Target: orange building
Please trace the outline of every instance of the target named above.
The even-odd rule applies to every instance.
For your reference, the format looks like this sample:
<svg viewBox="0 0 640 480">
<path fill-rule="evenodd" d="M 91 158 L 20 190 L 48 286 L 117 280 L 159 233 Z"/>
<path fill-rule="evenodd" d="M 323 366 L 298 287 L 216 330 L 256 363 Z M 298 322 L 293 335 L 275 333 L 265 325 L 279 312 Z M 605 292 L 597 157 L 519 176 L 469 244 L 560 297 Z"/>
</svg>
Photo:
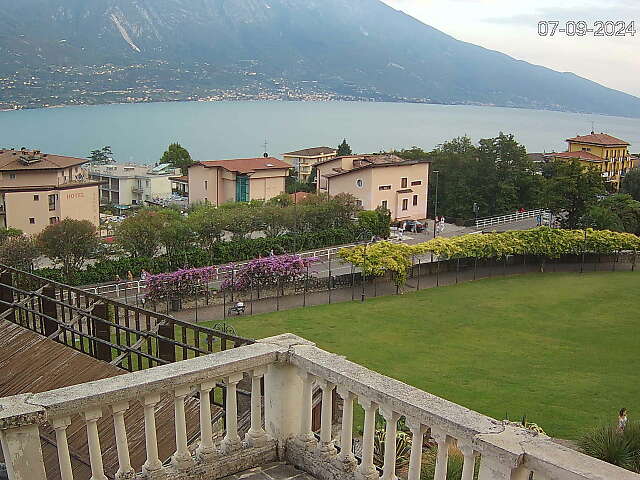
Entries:
<svg viewBox="0 0 640 480">
<path fill-rule="evenodd" d="M 4 149 L 0 151 L 0 226 L 7 228 L 17 228 L 28 234 L 37 234 L 47 226 L 66 218 L 81 220 L 87 220 L 99 227 L 99 182 L 89 180 L 88 172 L 83 166 L 89 160 L 63 156 L 46 154 L 39 151 Z"/>
</svg>

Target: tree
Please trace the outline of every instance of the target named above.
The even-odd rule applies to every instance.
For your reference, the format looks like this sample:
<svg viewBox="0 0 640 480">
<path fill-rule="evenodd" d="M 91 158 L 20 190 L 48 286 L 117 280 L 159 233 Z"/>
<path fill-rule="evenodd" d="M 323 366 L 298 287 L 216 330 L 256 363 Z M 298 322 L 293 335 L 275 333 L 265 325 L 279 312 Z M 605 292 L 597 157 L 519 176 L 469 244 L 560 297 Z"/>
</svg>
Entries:
<svg viewBox="0 0 640 480">
<path fill-rule="evenodd" d="M 41 254 L 35 239 L 31 236 L 26 235 L 10 236 L 0 245 L 0 263 L 15 268 L 26 271 L 30 271 L 33 267 L 33 263 Z"/>
<path fill-rule="evenodd" d="M 369 236 L 374 236 L 382 238 L 388 238 L 390 235 L 390 231 L 391 215 L 388 209 L 381 206 L 372 211 L 360 211 L 358 214 L 358 225 L 361 231 Z"/>
<path fill-rule="evenodd" d="M 58 223 L 47 226 L 38 236 L 37 241 L 44 255 L 50 258 L 53 262 L 61 264 L 65 279 L 69 280 L 75 271 L 82 269 L 86 261 L 97 253 L 100 243 L 95 226 L 89 220 L 76 220 L 67 218 Z"/>
<path fill-rule="evenodd" d="M 160 162 L 164 164 L 169 164 L 175 168 L 181 168 L 183 175 L 187 175 L 189 166 L 193 165 L 195 163 L 192 159 L 188 151 L 178 143 L 172 143 L 164 153 L 161 158 Z"/>
<path fill-rule="evenodd" d="M 0 244 L 4 243 L 9 239 L 13 237 L 17 237 L 22 235 L 23 233 L 21 230 L 13 228 L 0 228 Z"/>
<path fill-rule="evenodd" d="M 209 204 L 205 204 L 196 207 L 190 214 L 187 219 L 187 224 L 195 236 L 196 241 L 201 248 L 211 253 L 215 244 L 221 240 L 224 232 L 225 223 L 225 217 L 220 209 Z"/>
<path fill-rule="evenodd" d="M 620 193 L 628 194 L 636 200 L 640 200 L 640 167 L 636 167 L 627 172 L 622 181 L 620 189 Z"/>
<path fill-rule="evenodd" d="M 114 162 L 113 155 L 112 151 L 110 146 L 105 146 L 100 149 L 92 150 L 89 156 L 90 164 L 95 165 L 99 165 L 110 164 Z"/>
<path fill-rule="evenodd" d="M 588 210 L 586 214 L 581 221 L 583 226 L 590 227 L 601 230 L 608 230 L 632 233 L 636 234 L 640 233 L 640 203 L 627 194 L 616 194 L 604 198 Z"/>
<path fill-rule="evenodd" d="M 352 155 L 352 151 L 351 148 L 347 142 L 346 139 L 343 139 L 342 143 L 338 146 L 337 151 L 337 156 L 343 156 Z"/>
<path fill-rule="evenodd" d="M 564 228 L 575 228 L 580 225 L 580 221 L 590 208 L 598 202 L 598 196 L 605 194 L 604 182 L 600 173 L 595 167 L 585 167 L 576 160 L 567 161 L 563 160 L 556 160 L 548 165 L 547 172 L 548 177 L 544 183 L 543 199 L 545 207 L 550 209 L 554 214 L 558 215 Z"/>
</svg>

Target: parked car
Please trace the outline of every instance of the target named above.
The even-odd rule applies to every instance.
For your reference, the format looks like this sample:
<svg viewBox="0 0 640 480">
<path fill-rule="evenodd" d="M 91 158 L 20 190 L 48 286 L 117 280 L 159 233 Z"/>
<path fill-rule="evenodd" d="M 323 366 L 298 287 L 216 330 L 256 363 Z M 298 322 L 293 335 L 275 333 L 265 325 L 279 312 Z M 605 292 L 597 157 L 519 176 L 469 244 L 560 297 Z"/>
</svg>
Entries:
<svg viewBox="0 0 640 480">
<path fill-rule="evenodd" d="M 421 222 L 414 220 L 407 220 L 400 223 L 400 229 L 406 232 L 418 233 L 422 233 L 425 229 L 425 225 Z"/>
</svg>

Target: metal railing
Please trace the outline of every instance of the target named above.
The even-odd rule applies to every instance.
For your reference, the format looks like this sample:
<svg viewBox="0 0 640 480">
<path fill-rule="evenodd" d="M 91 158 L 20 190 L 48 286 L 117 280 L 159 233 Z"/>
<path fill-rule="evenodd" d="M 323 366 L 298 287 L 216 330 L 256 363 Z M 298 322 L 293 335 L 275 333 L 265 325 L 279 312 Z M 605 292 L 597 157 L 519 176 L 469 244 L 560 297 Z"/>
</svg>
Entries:
<svg viewBox="0 0 640 480">
<path fill-rule="evenodd" d="M 530 218 L 533 218 L 539 215 L 549 214 L 549 211 L 544 209 L 536 209 L 523 212 L 516 212 L 511 214 L 480 219 L 476 219 L 476 228 L 483 228 L 489 226 L 497 225 L 514 222 Z"/>
</svg>

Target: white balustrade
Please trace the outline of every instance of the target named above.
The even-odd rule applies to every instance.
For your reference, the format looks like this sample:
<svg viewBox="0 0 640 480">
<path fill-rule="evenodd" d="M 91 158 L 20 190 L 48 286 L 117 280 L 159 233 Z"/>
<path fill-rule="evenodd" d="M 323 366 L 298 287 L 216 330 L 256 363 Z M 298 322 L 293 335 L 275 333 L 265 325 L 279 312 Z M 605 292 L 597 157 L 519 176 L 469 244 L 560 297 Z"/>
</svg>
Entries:
<svg viewBox="0 0 640 480">
<path fill-rule="evenodd" d="M 386 421 L 384 453 L 384 460 L 382 480 L 396 480 L 395 470 L 396 454 L 397 423 L 400 417 L 400 415 L 388 407 L 384 407 L 380 409 L 382 415 Z"/>
<path fill-rule="evenodd" d="M 97 426 L 97 422 L 102 416 L 102 412 L 100 408 L 95 408 L 85 412 L 85 416 L 87 435 L 87 439 L 90 461 L 91 472 L 92 472 L 91 480 L 107 480 L 104 470 L 99 435 Z"/>
<path fill-rule="evenodd" d="M 252 345 L 94 382 L 41 393 L 0 399 L 0 440 L 10 480 L 45 480 L 47 476 L 40 440 L 39 424 L 50 421 L 55 431 L 61 480 L 73 480 L 73 456 L 66 437 L 71 417 L 80 413 L 85 419 L 92 480 L 106 480 L 97 422 L 107 406 L 113 413 L 114 445 L 107 445 L 109 454 L 117 450 L 118 464 L 115 480 L 135 479 L 129 455 L 125 417 L 130 402 L 143 397 L 146 458 L 141 477 L 151 480 L 176 477 L 186 480 L 204 479 L 211 480 L 270 461 L 278 454 L 322 480 L 353 480 L 354 466 L 356 480 L 396 480 L 396 440 L 398 419 L 404 415 L 413 436 L 407 480 L 419 480 L 423 439 L 428 425 L 437 444 L 435 480 L 446 480 L 449 445 L 456 443 L 464 458 L 461 480 L 473 480 L 479 457 L 478 480 L 530 480 L 554 479 L 591 480 L 596 479 L 637 480 L 637 475 L 554 443 L 550 438 L 495 420 L 364 368 L 341 357 L 328 353 L 293 335 L 281 335 Z M 165 470 L 159 458 L 155 408 L 160 400 L 160 392 L 173 392 L 176 450 Z M 214 448 L 211 409 L 211 391 L 216 387 L 216 379 L 223 379 L 227 388 L 227 430 L 219 452 Z M 240 372 L 250 373 L 252 383 L 251 424 L 244 446 L 239 440 L 237 420 L 237 385 L 244 375 Z M 189 451 L 185 411 L 192 384 L 200 393 L 200 444 L 196 451 L 199 461 L 195 462 Z M 351 447 L 354 397 L 365 410 L 361 463 L 356 466 Z M 379 404 L 386 423 L 383 473 L 380 479 L 374 464 L 375 417 Z M 341 453 L 336 458 L 332 435 L 332 393 L 336 384 L 342 403 Z M 318 448 L 313 448 L 312 417 L 312 394 L 315 381 L 322 390 L 321 440 Z M 261 380 L 264 376 L 265 429 L 262 425 Z M 248 454 L 235 449 L 262 447 Z M 162 426 L 171 423 L 162 418 Z"/>
<path fill-rule="evenodd" d="M 225 436 L 221 443 L 221 448 L 224 453 L 228 453 L 239 449 L 241 445 L 241 440 L 238 433 L 237 418 L 237 384 L 243 379 L 243 374 L 239 373 L 226 378 L 225 382 L 226 390 L 226 403 L 225 407 L 226 431 Z"/>
<path fill-rule="evenodd" d="M 373 460 L 374 456 L 375 414 L 378 406 L 370 399 L 359 397 L 358 402 L 363 408 L 365 413 L 364 420 L 364 427 L 362 443 L 362 457 L 361 462 L 356 471 L 356 477 L 361 480 L 369 480 L 377 478 L 378 476 Z"/>
<path fill-rule="evenodd" d="M 427 429 L 428 428 L 420 423 L 420 422 L 410 419 L 406 422 L 412 433 L 412 441 L 409 464 L 408 480 L 420 480 L 422 460 L 422 448 L 424 440 L 424 435 Z"/>
<path fill-rule="evenodd" d="M 160 400 L 160 394 L 153 394 L 145 397 L 142 403 L 144 407 L 144 419 L 145 443 L 147 458 L 143 466 L 143 472 L 149 476 L 154 475 L 162 470 L 162 463 L 159 458 L 155 417 L 155 407 Z"/>
<path fill-rule="evenodd" d="M 313 445 L 316 440 L 312 430 L 312 416 L 313 388 L 315 377 L 303 371 L 299 371 L 299 375 L 302 380 L 300 427 L 298 436 L 298 440 L 309 447 Z"/>
<path fill-rule="evenodd" d="M 60 470 L 61 480 L 73 480 L 73 476 L 72 467 L 66 431 L 68 426 L 72 423 L 70 417 L 61 417 L 53 420 L 52 425 L 55 431 L 56 443 Z"/>
<path fill-rule="evenodd" d="M 266 369 L 264 368 L 253 369 L 251 373 L 252 384 L 251 395 L 251 424 L 246 436 L 247 444 L 254 447 L 264 445 L 267 439 L 266 433 L 262 425 L 262 400 L 261 381 L 264 376 Z"/>
<path fill-rule="evenodd" d="M 127 480 L 131 479 L 135 476 L 135 472 L 131 465 L 129 451 L 125 422 L 124 417 L 124 413 L 129 407 L 129 402 L 121 402 L 116 404 L 112 405 L 114 428 L 119 467 L 116 476 L 116 480 Z"/>
<path fill-rule="evenodd" d="M 338 387 L 337 392 L 343 400 L 343 409 L 341 431 L 341 439 L 340 444 L 341 450 L 338 456 L 338 459 L 345 464 L 355 465 L 356 461 L 352 451 L 353 419 L 353 406 L 355 395 L 342 387 Z"/>
<path fill-rule="evenodd" d="M 200 398 L 200 431 L 201 433 L 200 444 L 196 452 L 203 460 L 208 461 L 215 452 L 213 441 L 212 420 L 211 411 L 210 394 L 211 390 L 217 385 L 215 381 L 201 383 L 199 390 Z"/>
<path fill-rule="evenodd" d="M 446 480 L 447 474 L 449 452 L 448 451 L 448 439 L 446 433 L 440 429 L 432 428 L 431 433 L 432 438 L 437 442 L 437 453 L 434 480 Z"/>
<path fill-rule="evenodd" d="M 180 470 L 188 470 L 194 463 L 188 448 L 187 428 L 186 424 L 185 405 L 185 399 L 191 392 L 190 386 L 183 386 L 176 389 L 174 393 L 174 405 L 175 427 L 176 451 L 172 457 L 172 464 Z"/>
<path fill-rule="evenodd" d="M 332 441 L 332 415 L 333 391 L 335 385 L 325 380 L 318 379 L 317 382 L 322 391 L 321 418 L 321 425 L 320 442 L 318 446 L 319 451 L 324 455 L 330 456 L 336 454 L 336 449 Z"/>
</svg>

